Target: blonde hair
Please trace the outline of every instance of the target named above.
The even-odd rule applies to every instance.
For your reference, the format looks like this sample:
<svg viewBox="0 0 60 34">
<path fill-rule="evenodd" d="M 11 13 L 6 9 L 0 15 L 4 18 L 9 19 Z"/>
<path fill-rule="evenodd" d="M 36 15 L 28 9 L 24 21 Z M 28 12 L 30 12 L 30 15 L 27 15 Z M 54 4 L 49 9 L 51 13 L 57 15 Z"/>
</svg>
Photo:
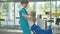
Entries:
<svg viewBox="0 0 60 34">
<path fill-rule="evenodd" d="M 35 24 L 36 18 L 35 19 L 36 14 L 36 11 L 32 11 L 30 12 L 32 16 L 32 20 Z"/>
<path fill-rule="evenodd" d="M 36 11 L 31 11 L 30 14 L 31 12 L 32 16 L 34 16 L 35 18 L 36 14 Z"/>
</svg>

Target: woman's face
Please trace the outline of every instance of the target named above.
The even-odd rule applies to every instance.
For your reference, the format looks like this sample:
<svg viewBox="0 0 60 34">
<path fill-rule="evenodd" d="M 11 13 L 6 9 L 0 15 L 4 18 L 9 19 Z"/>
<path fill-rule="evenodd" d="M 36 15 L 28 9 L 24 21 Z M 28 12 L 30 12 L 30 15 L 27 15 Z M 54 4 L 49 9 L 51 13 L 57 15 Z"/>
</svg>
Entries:
<svg viewBox="0 0 60 34">
<path fill-rule="evenodd" d="M 28 3 L 23 3 L 23 6 L 26 7 L 27 7 Z"/>
</svg>

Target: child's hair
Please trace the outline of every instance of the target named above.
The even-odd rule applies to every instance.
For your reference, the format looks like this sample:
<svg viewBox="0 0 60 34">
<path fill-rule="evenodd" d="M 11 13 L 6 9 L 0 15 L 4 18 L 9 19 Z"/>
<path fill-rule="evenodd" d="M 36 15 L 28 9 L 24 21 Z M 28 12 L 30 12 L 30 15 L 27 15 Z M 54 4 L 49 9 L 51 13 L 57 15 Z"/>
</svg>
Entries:
<svg viewBox="0 0 60 34">
<path fill-rule="evenodd" d="M 31 11 L 32 16 L 36 17 L 34 16 L 36 16 L 36 11 Z"/>
<path fill-rule="evenodd" d="M 35 19 L 36 14 L 36 11 L 32 11 L 30 12 L 33 17 L 32 16 L 32 20 L 35 24 L 36 18 Z"/>
</svg>

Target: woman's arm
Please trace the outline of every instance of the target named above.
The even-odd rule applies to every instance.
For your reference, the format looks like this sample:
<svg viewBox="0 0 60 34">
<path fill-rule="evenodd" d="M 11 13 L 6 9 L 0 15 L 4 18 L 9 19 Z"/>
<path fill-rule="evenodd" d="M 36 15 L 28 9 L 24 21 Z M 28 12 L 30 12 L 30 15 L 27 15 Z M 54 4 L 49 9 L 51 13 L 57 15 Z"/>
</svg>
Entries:
<svg viewBox="0 0 60 34">
<path fill-rule="evenodd" d="M 34 23 L 36 20 L 36 18 L 29 15 L 22 14 L 22 16 L 23 16 L 29 20 L 33 21 Z"/>
<path fill-rule="evenodd" d="M 27 15 L 26 16 L 23 12 L 22 16 L 30 20 L 31 18 L 31 16 Z"/>
</svg>

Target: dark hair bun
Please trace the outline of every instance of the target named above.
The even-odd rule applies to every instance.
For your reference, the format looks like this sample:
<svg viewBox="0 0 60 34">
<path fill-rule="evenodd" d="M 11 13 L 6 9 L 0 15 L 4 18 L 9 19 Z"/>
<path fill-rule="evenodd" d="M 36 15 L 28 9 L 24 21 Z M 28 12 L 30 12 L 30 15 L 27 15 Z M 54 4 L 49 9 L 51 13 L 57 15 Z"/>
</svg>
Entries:
<svg viewBox="0 0 60 34">
<path fill-rule="evenodd" d="M 22 0 L 21 3 L 21 4 L 26 3 L 28 3 L 28 1 L 26 0 Z"/>
</svg>

